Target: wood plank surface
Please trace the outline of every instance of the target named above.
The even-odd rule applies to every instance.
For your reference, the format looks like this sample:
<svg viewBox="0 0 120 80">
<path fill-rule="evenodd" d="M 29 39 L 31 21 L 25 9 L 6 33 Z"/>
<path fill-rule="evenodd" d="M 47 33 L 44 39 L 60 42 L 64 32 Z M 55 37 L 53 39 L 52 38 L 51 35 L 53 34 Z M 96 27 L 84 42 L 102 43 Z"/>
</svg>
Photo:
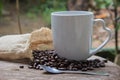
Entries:
<svg viewBox="0 0 120 80">
<path fill-rule="evenodd" d="M 111 75 L 107 76 L 101 76 L 93 75 L 77 74 L 49 74 L 44 72 L 46 71 L 42 70 L 29 69 L 27 64 L 16 63 L 4 61 L 0 61 L 0 80 L 120 80 L 120 67 L 113 63 L 109 61 L 110 62 L 106 63 L 106 67 L 102 68 L 97 68 L 94 70 L 93 70 L 94 72 L 101 71 L 107 72 Z M 94 59 L 92 58 L 97 58 L 102 59 L 101 57 L 93 56 L 90 58 Z M 19 68 L 20 66 L 24 66 L 24 68 Z"/>
</svg>

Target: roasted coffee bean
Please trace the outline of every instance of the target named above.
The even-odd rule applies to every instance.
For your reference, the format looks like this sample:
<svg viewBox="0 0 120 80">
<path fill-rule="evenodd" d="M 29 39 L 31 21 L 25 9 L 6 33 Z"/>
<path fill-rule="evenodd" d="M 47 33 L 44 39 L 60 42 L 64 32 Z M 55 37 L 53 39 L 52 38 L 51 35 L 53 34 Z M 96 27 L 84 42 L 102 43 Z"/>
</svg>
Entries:
<svg viewBox="0 0 120 80">
<path fill-rule="evenodd" d="M 33 50 L 32 52 L 33 56 L 37 54 L 36 50 Z"/>
<path fill-rule="evenodd" d="M 38 59 L 34 59 L 34 62 L 39 63 L 41 61 Z"/>
<path fill-rule="evenodd" d="M 41 53 L 37 55 L 40 57 L 43 55 Z"/>
<path fill-rule="evenodd" d="M 48 60 L 45 56 L 43 59 L 44 61 L 48 61 Z"/>
<path fill-rule="evenodd" d="M 39 69 L 39 68 L 38 64 L 35 68 L 35 69 Z"/>
<path fill-rule="evenodd" d="M 40 59 L 44 59 L 44 56 L 41 56 Z"/>
<path fill-rule="evenodd" d="M 107 63 L 109 61 L 107 60 L 103 60 L 103 62 Z"/>
<path fill-rule="evenodd" d="M 52 62 L 55 62 L 55 59 L 51 59 Z"/>
<path fill-rule="evenodd" d="M 81 64 L 76 65 L 79 67 L 77 67 L 80 71 L 82 68 Z"/>
<path fill-rule="evenodd" d="M 74 65 L 74 63 L 70 63 L 72 64 L 68 65 L 73 67 Z"/>
<path fill-rule="evenodd" d="M 42 70 L 43 69 L 39 63 L 36 67 L 36 69 Z"/>
<path fill-rule="evenodd" d="M 60 67 L 56 64 L 58 63 L 51 64 L 55 67 Z"/>
<path fill-rule="evenodd" d="M 105 67 L 105 63 L 103 62 L 101 62 L 100 65 L 100 67 Z"/>
<path fill-rule="evenodd" d="M 48 50 L 48 54 L 54 54 L 56 52 L 53 50 Z"/>
<path fill-rule="evenodd" d="M 70 66 L 69 65 L 68 70 L 72 70 L 73 68 L 74 67 Z"/>
<path fill-rule="evenodd" d="M 87 68 L 82 68 L 81 70 L 83 71 L 87 71 Z"/>
<path fill-rule="evenodd" d="M 79 69 L 77 68 L 72 67 L 74 68 L 71 70 L 76 71 Z"/>
<path fill-rule="evenodd" d="M 33 50 L 32 55 L 33 53 L 33 60 L 31 64 L 31 67 L 29 68 L 39 69 L 39 66 L 37 65 L 45 65 L 57 68 L 59 69 L 60 67 L 60 69 L 73 70 L 83 70 L 81 71 L 93 70 L 94 68 L 105 67 L 105 62 L 107 62 L 107 60 L 101 60 L 97 59 L 89 60 L 80 60 L 82 61 L 71 60 L 61 57 L 53 50 L 40 50 L 42 51 L 37 50 Z"/>
<path fill-rule="evenodd" d="M 24 66 L 19 66 L 19 68 L 24 68 Z"/>
<path fill-rule="evenodd" d="M 45 61 L 44 60 L 40 60 L 40 64 L 44 65 Z"/>
<path fill-rule="evenodd" d="M 43 70 L 43 68 L 41 67 L 39 67 L 39 70 Z"/>
<path fill-rule="evenodd" d="M 34 62 L 32 61 L 31 60 L 30 65 L 33 66 Z"/>
<path fill-rule="evenodd" d="M 87 64 L 82 64 L 82 67 L 86 68 L 87 66 Z"/>
<path fill-rule="evenodd" d="M 65 63 L 69 63 L 69 62 L 66 58 L 64 61 Z"/>
<path fill-rule="evenodd" d="M 98 63 L 101 62 L 99 59 L 94 59 L 94 62 Z"/>
<path fill-rule="evenodd" d="M 60 70 L 66 70 L 66 68 L 60 67 L 62 68 L 57 68 Z"/>
<path fill-rule="evenodd" d="M 100 66 L 100 64 L 98 62 L 96 65 L 95 63 L 95 68 L 99 68 Z"/>
<path fill-rule="evenodd" d="M 51 59 L 54 59 L 54 56 L 50 56 Z"/>
<path fill-rule="evenodd" d="M 34 70 L 38 64 L 35 62 L 33 65 Z"/>
<path fill-rule="evenodd" d="M 58 56 L 54 56 L 54 59 L 58 59 L 59 57 Z"/>
<path fill-rule="evenodd" d="M 86 68 L 89 70 L 93 70 L 95 69 L 91 66 Z"/>
<path fill-rule="evenodd" d="M 55 64 L 54 63 L 50 61 L 51 62 L 47 62 L 51 65 Z"/>
<path fill-rule="evenodd" d="M 34 67 L 30 65 L 29 64 L 28 68 L 31 69 Z"/>
<path fill-rule="evenodd" d="M 57 66 L 59 67 L 63 67 L 65 66 L 61 63 Z"/>
<path fill-rule="evenodd" d="M 50 66 L 50 64 L 46 62 L 45 61 L 44 65 L 49 66 Z"/>
</svg>

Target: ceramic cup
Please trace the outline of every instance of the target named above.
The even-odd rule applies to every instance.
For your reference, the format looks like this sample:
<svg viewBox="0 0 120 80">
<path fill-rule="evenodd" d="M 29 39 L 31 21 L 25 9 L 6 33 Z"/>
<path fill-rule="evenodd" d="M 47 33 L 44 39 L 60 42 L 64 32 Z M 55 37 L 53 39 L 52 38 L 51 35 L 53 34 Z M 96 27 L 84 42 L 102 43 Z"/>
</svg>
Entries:
<svg viewBox="0 0 120 80">
<path fill-rule="evenodd" d="M 55 12 L 51 13 L 51 25 L 53 37 L 53 42 L 54 48 L 56 52 L 59 56 L 74 60 L 84 60 L 96 53 L 102 48 L 106 45 L 111 38 L 111 30 L 105 26 L 105 23 L 103 19 L 94 19 L 94 16 L 92 12 L 84 11 L 61 11 L 59 12 Z M 98 22 L 96 21 L 102 22 L 100 23 L 102 24 L 104 31 L 105 29 L 108 34 L 108 36 L 106 40 L 99 46 L 97 47 L 99 48 L 93 49 L 92 48 L 92 38 L 93 26 L 94 22 Z"/>
</svg>

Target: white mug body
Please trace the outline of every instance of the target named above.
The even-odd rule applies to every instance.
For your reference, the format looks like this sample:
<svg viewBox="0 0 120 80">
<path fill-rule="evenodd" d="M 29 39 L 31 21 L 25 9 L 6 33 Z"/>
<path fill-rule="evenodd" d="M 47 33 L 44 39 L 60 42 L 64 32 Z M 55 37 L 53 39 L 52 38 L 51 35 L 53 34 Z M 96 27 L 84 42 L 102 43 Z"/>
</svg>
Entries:
<svg viewBox="0 0 120 80">
<path fill-rule="evenodd" d="M 90 55 L 91 44 L 92 40 L 90 39 L 92 39 L 91 35 L 92 37 L 93 23 L 94 19 L 93 18 L 93 14 L 92 12 L 84 11 L 63 11 L 61 12 L 53 12 L 51 15 L 51 25 L 53 36 L 53 40 L 54 48 L 56 52 L 59 56 L 64 57 L 69 59 L 78 60 L 82 60 L 87 59 Z"/>
</svg>

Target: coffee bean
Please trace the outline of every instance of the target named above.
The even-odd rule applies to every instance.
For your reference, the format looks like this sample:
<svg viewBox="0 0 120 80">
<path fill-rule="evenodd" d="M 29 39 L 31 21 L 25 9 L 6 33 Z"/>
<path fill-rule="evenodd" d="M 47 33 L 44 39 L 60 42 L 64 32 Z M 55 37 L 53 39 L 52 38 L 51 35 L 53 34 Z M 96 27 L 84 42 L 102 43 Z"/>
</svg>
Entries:
<svg viewBox="0 0 120 80">
<path fill-rule="evenodd" d="M 94 59 L 94 61 L 97 63 L 102 62 L 98 59 Z"/>
<path fill-rule="evenodd" d="M 105 66 L 104 62 L 101 62 L 100 65 L 100 67 L 105 67 Z"/>
<path fill-rule="evenodd" d="M 87 68 L 82 68 L 81 70 L 83 71 L 87 71 Z"/>
<path fill-rule="evenodd" d="M 82 67 L 86 68 L 87 66 L 87 64 L 83 64 Z"/>
<path fill-rule="evenodd" d="M 109 61 L 107 60 L 103 60 L 103 62 L 107 63 Z"/>
<path fill-rule="evenodd" d="M 54 63 L 50 61 L 49 64 L 51 65 L 55 64 Z"/>
<path fill-rule="evenodd" d="M 19 66 L 19 68 L 24 68 L 24 66 Z"/>
<path fill-rule="evenodd" d="M 30 66 L 27 67 L 30 69 L 32 69 L 34 67 L 30 65 Z"/>
<path fill-rule="evenodd" d="M 48 60 L 45 56 L 43 59 L 44 61 L 48 61 Z"/>
<path fill-rule="evenodd" d="M 35 69 L 39 69 L 39 66 L 36 66 Z"/>
<path fill-rule="evenodd" d="M 39 63 L 41 61 L 38 59 L 34 59 L 34 62 Z"/>
<path fill-rule="evenodd" d="M 59 64 L 59 67 L 63 67 L 63 64 Z"/>
<path fill-rule="evenodd" d="M 55 59 L 51 59 L 52 62 L 55 62 Z"/>
<path fill-rule="evenodd" d="M 99 68 L 100 66 L 100 64 L 98 62 L 95 66 L 95 68 Z"/>
<path fill-rule="evenodd" d="M 43 56 L 41 55 L 43 54 L 38 54 L 39 57 Z"/>
<path fill-rule="evenodd" d="M 54 55 L 54 59 L 58 59 L 59 57 L 56 55 Z"/>
<path fill-rule="evenodd" d="M 74 68 L 71 70 L 76 71 L 79 69 L 77 68 L 72 67 Z"/>
<path fill-rule="evenodd" d="M 60 70 L 66 70 L 66 68 L 60 67 L 62 68 L 57 68 Z"/>
<path fill-rule="evenodd" d="M 74 67 L 70 66 L 69 65 L 68 70 L 72 70 L 73 68 Z"/>
<path fill-rule="evenodd" d="M 77 68 L 81 70 L 82 69 L 82 65 L 80 64 L 76 65 L 79 66 Z"/>
<path fill-rule="evenodd" d="M 36 67 L 36 69 L 43 70 L 43 69 L 39 63 Z"/>
<path fill-rule="evenodd" d="M 86 68 L 89 70 L 93 70 L 95 69 L 91 66 Z"/>
<path fill-rule="evenodd" d="M 70 60 L 63 57 L 61 57 L 54 51 L 56 50 L 40 50 L 42 51 L 38 50 L 33 50 L 32 55 L 33 53 L 33 61 L 32 61 L 30 66 L 29 68 L 39 69 L 40 67 L 38 66 L 43 65 L 54 67 L 59 69 L 74 70 L 74 71 L 79 70 L 85 71 L 89 70 L 93 70 L 94 68 L 105 67 L 105 62 L 108 62 L 105 60 L 102 61 L 98 59 L 88 60 L 84 60 L 78 61 L 74 60 Z"/>
<path fill-rule="evenodd" d="M 49 66 L 51 65 L 47 62 L 45 62 L 44 65 Z"/>
<path fill-rule="evenodd" d="M 33 65 L 34 70 L 35 69 L 37 65 L 36 61 Z"/>
</svg>

